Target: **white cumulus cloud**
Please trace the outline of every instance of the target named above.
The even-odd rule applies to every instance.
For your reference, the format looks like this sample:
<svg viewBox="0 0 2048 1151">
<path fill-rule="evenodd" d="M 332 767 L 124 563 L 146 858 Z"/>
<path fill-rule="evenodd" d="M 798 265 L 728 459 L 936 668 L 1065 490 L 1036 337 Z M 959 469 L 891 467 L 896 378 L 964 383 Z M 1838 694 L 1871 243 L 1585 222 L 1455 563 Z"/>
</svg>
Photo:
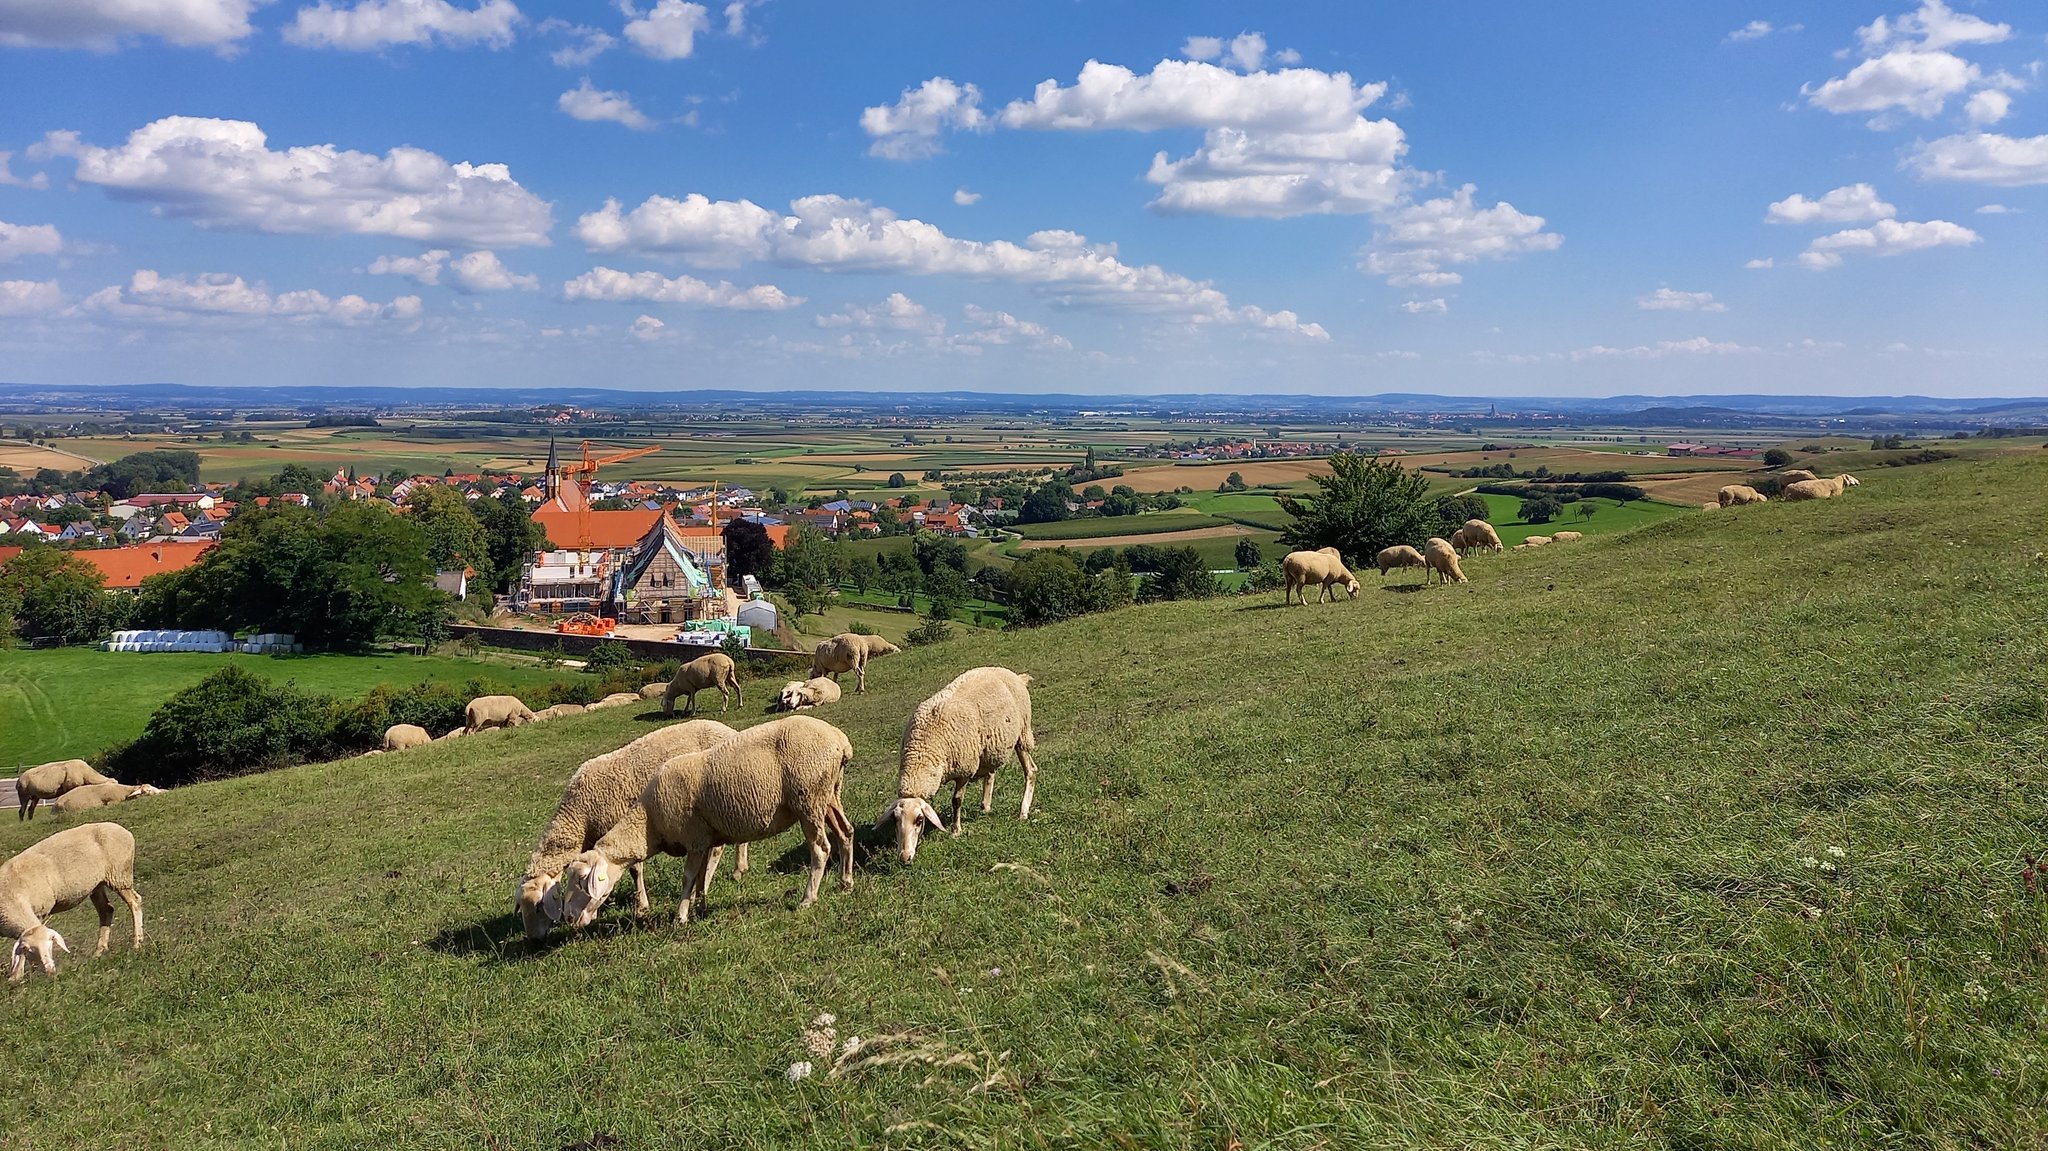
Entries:
<svg viewBox="0 0 2048 1151">
<path fill-rule="evenodd" d="M 390 256 L 377 258 L 366 270 L 372 275 L 401 275 L 430 286 L 443 284 L 465 293 L 538 288 L 538 276 L 514 274 L 492 251 L 481 250 L 450 260 L 451 253 L 444 249 L 434 249 L 417 256 Z"/>
<path fill-rule="evenodd" d="M 1064 337 L 1050 331 L 1045 325 L 1022 320 L 1008 312 L 982 308 L 970 303 L 965 306 L 964 313 L 973 330 L 954 336 L 956 342 L 975 345 L 1018 345 L 1041 350 L 1071 351 L 1073 345 Z"/>
<path fill-rule="evenodd" d="M 1939 0 L 1925 0 L 1915 12 L 1895 18 L 1879 17 L 1870 24 L 1858 29 L 1859 42 L 1866 52 L 1874 53 L 1902 45 L 1937 50 L 1964 44 L 1986 44 L 2003 42 L 2011 36 L 2010 25 L 1992 23 L 1971 15 L 1955 13 Z"/>
<path fill-rule="evenodd" d="M 654 128 L 654 122 L 638 109 L 626 93 L 593 88 L 589 78 L 585 76 L 577 88 L 562 93 L 558 100 L 558 108 L 571 117 L 582 121 L 618 123 L 635 130 L 645 131 Z"/>
<path fill-rule="evenodd" d="M 0 220 L 0 263 L 8 263 L 26 256 L 55 255 L 63 250 L 63 242 L 59 230 L 53 225 L 16 225 Z"/>
<path fill-rule="evenodd" d="M 820 314 L 813 319 L 814 326 L 825 329 L 844 328 L 898 331 L 934 336 L 945 332 L 945 319 L 900 292 L 894 292 L 878 304 L 871 306 L 850 305 L 838 313 Z"/>
<path fill-rule="evenodd" d="M 54 281 L 0 280 L 0 316 L 18 316 L 53 312 L 63 305 L 64 299 L 58 283 Z"/>
<path fill-rule="evenodd" d="M 577 220 L 575 235 L 593 250 L 679 255 L 700 265 L 727 266 L 746 260 L 764 260 L 784 266 L 836 271 L 948 276 L 1029 286 L 1063 306 L 1088 307 L 1172 316 L 1196 324 L 1226 324 L 1286 332 L 1320 341 L 1329 337 L 1319 324 L 1303 322 L 1295 313 L 1234 305 L 1215 287 L 1150 265 L 1134 266 L 1118 260 L 1113 245 L 1094 244 L 1071 232 L 1036 232 L 1024 242 L 969 240 L 951 236 L 928 222 L 905 218 L 863 201 L 828 194 L 793 200 L 790 215 L 777 214 L 748 201 L 712 201 L 694 194 L 682 200 L 653 196 L 628 213 L 615 201 Z"/>
<path fill-rule="evenodd" d="M 127 286 L 111 286 L 86 298 L 81 308 L 118 317 L 157 319 L 186 315 L 209 317 L 280 318 L 301 323 L 322 322 L 352 325 L 382 320 L 413 321 L 424 312 L 418 296 L 400 296 L 386 303 L 373 302 L 354 294 L 335 297 L 310 289 L 273 293 L 262 282 L 251 284 L 239 277 L 219 272 L 192 276 L 166 276 L 148 268 L 134 272 Z"/>
<path fill-rule="evenodd" d="M 769 283 L 740 288 L 724 281 L 713 284 L 686 275 L 668 279 L 653 271 L 629 273 L 599 266 L 564 284 L 564 295 L 568 300 L 657 302 L 736 310 L 780 311 L 802 304 L 802 297 L 791 296 Z"/>
<path fill-rule="evenodd" d="M 1972 125 L 1983 126 L 1993 124 L 2005 118 L 2010 112 L 2011 96 L 2003 91 L 1988 89 L 1973 94 L 1965 104 L 1965 114 Z"/>
<path fill-rule="evenodd" d="M 982 193 L 973 192 L 965 187 L 960 187 L 955 190 L 952 197 L 955 204 L 961 206 L 971 206 L 979 202 L 983 197 Z"/>
<path fill-rule="evenodd" d="M 1844 230 L 1815 239 L 1800 257 L 1801 265 L 1817 271 L 1840 266 L 1845 255 L 1858 253 L 1879 256 L 1892 256 L 1944 246 L 1968 246 L 1979 242 L 1981 237 L 1971 229 L 1943 220 L 1921 222 L 1880 220 L 1870 227 Z"/>
<path fill-rule="evenodd" d="M 114 198 L 150 203 L 159 214 L 192 221 L 202 227 L 288 234 L 353 234 L 391 236 L 420 241 L 508 247 L 546 244 L 553 221 L 550 206 L 516 182 L 504 164 L 453 163 L 423 149 L 399 147 L 380 156 L 322 144 L 271 151 L 261 127 L 251 122 L 181 116 L 163 118 L 133 132 L 122 146 L 102 147 L 85 143 L 76 132 L 51 132 L 35 153 L 75 159 L 77 181 L 105 188 Z"/>
<path fill-rule="evenodd" d="M 947 130 L 984 131 L 991 124 L 979 106 L 982 93 L 974 84 L 959 84 L 946 77 L 932 77 L 913 89 L 905 89 L 895 104 L 865 107 L 859 125 L 873 140 L 869 150 L 871 155 L 900 160 L 924 158 L 941 152 L 940 136 Z"/>
<path fill-rule="evenodd" d="M 1744 264 L 1745 269 L 1755 270 L 1770 269 L 1776 265 L 1773 257 L 1753 258 Z"/>
<path fill-rule="evenodd" d="M 1770 35 L 1775 29 L 1769 21 L 1753 20 L 1726 35 L 1725 42 L 1736 43 L 1761 39 Z"/>
<path fill-rule="evenodd" d="M 1188 36 L 1184 42 L 1181 54 L 1187 59 L 1199 61 L 1214 61 L 1220 58 L 1224 50 L 1225 42 L 1221 37 L 1198 36 Z"/>
<path fill-rule="evenodd" d="M 1399 305 L 1401 311 L 1410 315 L 1431 314 L 1441 314 L 1448 311 L 1448 301 L 1441 297 L 1423 300 L 1412 300 L 1406 301 Z"/>
<path fill-rule="evenodd" d="M 178 45 L 231 50 L 251 34 L 250 12 L 271 0 L 6 0 L 0 3 L 0 46 L 74 48 L 108 51 L 129 40 L 147 37 Z"/>
<path fill-rule="evenodd" d="M 9 168 L 13 154 L 11 151 L 0 150 L 0 186 L 8 186 L 29 188 L 39 190 L 47 189 L 49 185 L 47 173 L 37 172 L 25 179 L 16 176 Z"/>
<path fill-rule="evenodd" d="M 565 37 L 569 43 L 550 52 L 550 59 L 557 67 L 570 68 L 584 67 L 617 44 L 616 39 L 606 31 L 592 26 L 575 24 L 559 18 L 550 17 L 539 24 L 537 29 L 542 35 Z"/>
<path fill-rule="evenodd" d="M 1922 178 L 1982 183 L 1998 186 L 2013 187 L 2048 183 L 2048 134 L 2022 139 L 1988 132 L 1948 136 L 1922 145 L 1906 162 Z"/>
<path fill-rule="evenodd" d="M 636 318 L 628 330 L 634 338 L 650 342 L 661 338 L 666 325 L 660 319 L 643 314 Z"/>
<path fill-rule="evenodd" d="M 1760 349 L 1731 342 L 1715 342 L 1701 335 L 1689 339 L 1676 341 L 1662 341 L 1655 344 L 1620 347 L 1596 345 L 1567 353 L 1568 358 L 1575 362 L 1606 359 L 1660 359 L 1676 355 L 1731 355 L 1757 353 Z"/>
<path fill-rule="evenodd" d="M 1196 153 L 1171 162 L 1164 151 L 1156 154 L 1146 179 L 1162 188 L 1151 206 L 1160 212 L 1284 218 L 1308 214 L 1379 212 L 1396 206 L 1415 182 L 1397 166 L 1407 146 L 1401 129 L 1391 121 L 1357 117 L 1342 131 L 1314 133 L 1254 132 L 1228 127 L 1211 128 Z"/>
<path fill-rule="evenodd" d="M 1715 300 L 1711 292 L 1687 292 L 1661 287 L 1648 294 L 1637 298 L 1637 307 L 1642 310 L 1668 310 L 1718 313 L 1727 311 L 1725 304 Z"/>
<path fill-rule="evenodd" d="M 1865 183 L 1835 188 L 1814 200 L 1797 193 L 1768 206 L 1766 220 L 1771 223 L 1790 224 L 1856 222 L 1890 218 L 1896 215 L 1896 208 L 1880 198 L 1873 185 Z"/>
<path fill-rule="evenodd" d="M 1559 234 L 1544 231 L 1544 218 L 1520 212 L 1504 201 L 1483 209 L 1473 203 L 1473 186 L 1466 184 L 1449 197 L 1413 204 L 1384 215 L 1371 244 L 1362 254 L 1361 270 L 1384 277 L 1395 286 L 1434 286 L 1445 283 L 1450 266 L 1555 250 L 1564 242 Z"/>
<path fill-rule="evenodd" d="M 1010 128 L 1044 130 L 1152 130 L 1225 126 L 1291 132 L 1333 132 L 1346 130 L 1357 113 L 1385 93 L 1384 83 L 1354 85 L 1348 73 L 1298 69 L 1241 74 L 1207 62 L 1163 60 L 1144 76 L 1122 66 L 1091 60 L 1084 65 L 1074 85 L 1065 88 L 1053 79 L 1040 82 L 1031 99 L 1012 102 L 1000 112 L 1001 123 Z"/>
<path fill-rule="evenodd" d="M 322 0 L 316 5 L 298 10 L 293 22 L 283 30 L 284 40 L 301 46 L 349 51 L 374 51 L 396 45 L 425 45 L 435 43 L 448 47 L 483 46 L 498 49 L 511 45 L 524 18 L 512 0 L 484 0 L 474 8 L 460 7 L 445 0 L 364 0 L 344 7 Z"/>
<path fill-rule="evenodd" d="M 640 13 L 627 2 L 620 5 L 630 18 L 623 30 L 624 37 L 642 53 L 657 60 L 672 61 L 693 55 L 696 37 L 709 29 L 709 15 L 705 6 L 680 0 L 659 0 L 650 11 Z"/>
<path fill-rule="evenodd" d="M 1961 45 L 1998 43 L 2010 37 L 2011 27 L 1952 11 L 1939 0 L 1926 0 L 1917 11 L 1895 18 L 1880 17 L 1858 30 L 1858 40 L 1865 59 L 1844 75 L 1817 85 L 1803 85 L 1801 91 L 1813 105 L 1837 114 L 1879 113 L 1872 126 L 1884 126 L 1884 115 L 1895 110 L 1926 119 L 1940 114 L 1950 98 L 1987 81 L 1979 67 L 1948 50 Z M 1995 76 L 1988 82 L 2001 84 L 2011 78 Z"/>
</svg>

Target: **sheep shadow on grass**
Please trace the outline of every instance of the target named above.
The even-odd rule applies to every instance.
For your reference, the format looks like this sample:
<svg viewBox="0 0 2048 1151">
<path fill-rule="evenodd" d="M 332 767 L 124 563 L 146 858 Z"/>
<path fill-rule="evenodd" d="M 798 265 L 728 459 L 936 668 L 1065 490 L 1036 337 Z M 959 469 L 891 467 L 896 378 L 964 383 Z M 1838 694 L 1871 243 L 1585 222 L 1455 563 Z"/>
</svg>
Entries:
<svg viewBox="0 0 2048 1151">
<path fill-rule="evenodd" d="M 1381 585 L 1381 591 L 1398 594 L 1410 594 L 1427 590 L 1433 585 L 1426 581 L 1413 583 L 1393 583 Z"/>
</svg>

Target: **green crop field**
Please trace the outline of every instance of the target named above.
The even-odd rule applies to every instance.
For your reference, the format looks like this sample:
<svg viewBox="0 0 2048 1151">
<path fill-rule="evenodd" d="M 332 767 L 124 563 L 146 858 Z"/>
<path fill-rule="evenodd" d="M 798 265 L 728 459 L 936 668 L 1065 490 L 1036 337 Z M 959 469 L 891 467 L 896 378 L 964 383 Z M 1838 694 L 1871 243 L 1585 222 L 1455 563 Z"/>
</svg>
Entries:
<svg viewBox="0 0 2048 1151">
<path fill-rule="evenodd" d="M 1279 559 L 1288 549 L 1279 543 L 1280 533 L 1255 529 L 1239 534 L 1188 540 L 1169 540 L 1156 543 L 1151 546 L 1195 549 L 1208 570 L 1217 571 L 1234 568 L 1236 546 L 1240 540 L 1250 540 L 1261 548 L 1265 559 Z M 1083 540 L 1064 545 L 1077 557 L 1083 557 L 1106 546 L 1117 549 L 1147 542 L 1143 537 L 1135 537 L 1128 543 L 1091 546 L 1090 541 Z M 1030 551 L 1012 548 L 1013 559 L 1031 555 Z"/>
<path fill-rule="evenodd" d="M 1028 540 L 1072 540 L 1152 534 L 1228 526 L 1229 521 L 1195 510 L 1173 510 L 1115 517 L 1095 516 L 1051 522 L 1015 525 L 1014 530 Z"/>
<path fill-rule="evenodd" d="M 792 910 L 802 863 L 792 835 L 758 846 L 744 881 L 719 873 L 705 918 L 672 927 L 680 863 L 653 861 L 653 916 L 614 906 L 584 935 L 529 948 L 509 904 L 535 835 L 576 763 L 654 728 L 653 708 L 619 708 L 386 756 L 198 785 L 108 811 L 136 833 L 149 944 L 90 959 L 91 912 L 56 915 L 75 952 L 0 1002 L 0 1063 L 9 1073 L 8 1147 L 833 1148 L 2041 1147 L 2048 1122 L 2048 896 L 2027 860 L 2048 848 L 2048 566 L 2022 525 L 2048 521 L 2048 459 L 1893 469 L 1840 499 L 1691 515 L 1471 566 L 1472 582 L 1285 609 L 1272 596 L 1155 604 L 1034 630 L 976 633 L 877 662 L 866 692 L 819 712 L 853 739 L 844 802 L 861 830 L 856 889 Z M 995 807 L 902 865 L 867 823 L 896 793 L 897 740 L 913 706 L 965 668 L 991 662 L 1032 673 L 1041 773 L 1035 818 L 1016 820 L 1017 770 L 1000 774 Z M 0 850 L 17 851 L 53 826 L 0 821 Z M 811 1054 L 803 1032 L 827 1012 L 837 1035 Z"/>
<path fill-rule="evenodd" d="M 1200 511 L 1216 517 L 1269 530 L 1281 530 L 1292 524 L 1292 517 L 1282 510 L 1273 494 L 1264 492 L 1233 492 L 1227 493 L 1209 492 L 1183 497 L 1185 502 Z"/>
<path fill-rule="evenodd" d="M 1489 521 L 1494 525 L 1504 545 L 1511 547 L 1530 535 L 1549 535 L 1561 530 L 1578 531 L 1588 536 L 1620 532 L 1673 518 L 1701 514 L 1697 509 L 1641 500 L 1624 503 L 1604 498 L 1584 499 L 1564 506 L 1564 514 L 1545 524 L 1526 524 L 1520 520 L 1521 497 L 1480 494 L 1490 509 Z M 1597 508 L 1593 517 L 1582 519 L 1575 509 L 1583 504 Z"/>
<path fill-rule="evenodd" d="M 231 664 L 276 680 L 291 680 L 310 690 L 341 697 L 361 696 L 379 684 L 407 685 L 428 681 L 462 683 L 478 677 L 514 686 L 558 680 L 566 673 L 525 664 L 438 657 L 322 655 L 286 656 L 185 653 L 112 653 L 84 648 L 46 650 L 0 650 L 0 774 L 13 775 L 19 767 L 72 757 L 91 758 L 104 748 L 139 737 L 151 713 L 172 693 L 197 682 L 215 669 Z"/>
</svg>

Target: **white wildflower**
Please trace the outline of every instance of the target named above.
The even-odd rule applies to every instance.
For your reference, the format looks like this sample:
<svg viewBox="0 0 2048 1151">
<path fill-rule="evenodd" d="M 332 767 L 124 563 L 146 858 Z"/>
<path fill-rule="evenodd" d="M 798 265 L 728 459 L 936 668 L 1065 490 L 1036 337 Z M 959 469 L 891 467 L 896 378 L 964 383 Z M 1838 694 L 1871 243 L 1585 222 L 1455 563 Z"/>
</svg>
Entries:
<svg viewBox="0 0 2048 1151">
<path fill-rule="evenodd" d="M 1803 868 L 1810 869 L 1814 869 L 1818 867 L 1820 862 L 1817 858 L 1809 855 L 1801 857 L 1798 861 Z"/>
<path fill-rule="evenodd" d="M 791 1064 L 786 1072 L 786 1080 L 791 1083 L 795 1083 L 811 1076 L 813 1069 L 813 1064 L 808 1061 L 800 1061 Z"/>
<path fill-rule="evenodd" d="M 1846 851 L 1842 847 L 1831 845 L 1826 848 L 1826 853 L 1838 859 L 1845 857 Z"/>
<path fill-rule="evenodd" d="M 864 1040 L 858 1036 L 848 1036 L 840 1049 L 840 1059 L 849 1058 L 859 1052 L 864 1045 Z"/>
<path fill-rule="evenodd" d="M 1966 984 L 1963 989 L 1966 994 L 1980 1003 L 1988 1001 L 1990 993 L 1980 982 L 1973 980 Z"/>
</svg>

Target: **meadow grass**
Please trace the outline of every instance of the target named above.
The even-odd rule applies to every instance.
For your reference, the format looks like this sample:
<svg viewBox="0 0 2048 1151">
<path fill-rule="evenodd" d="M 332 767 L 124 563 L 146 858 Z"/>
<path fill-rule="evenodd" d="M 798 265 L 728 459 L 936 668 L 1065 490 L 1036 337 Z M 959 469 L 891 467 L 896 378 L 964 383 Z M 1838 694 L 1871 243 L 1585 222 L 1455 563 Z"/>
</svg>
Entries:
<svg viewBox="0 0 2048 1151">
<path fill-rule="evenodd" d="M 897 740 L 909 710 L 965 667 L 996 662 L 1033 674 L 1041 774 L 1034 819 L 1016 820 L 1017 771 L 1001 773 L 994 815 L 969 814 L 964 837 L 930 839 L 909 868 L 864 826 L 856 890 L 792 911 L 801 864 L 790 835 L 758 849 L 746 881 L 719 875 L 706 919 L 670 926 L 681 866 L 654 861 L 652 918 L 613 907 L 582 937 L 529 949 L 509 905 L 534 835 L 575 763 L 654 728 L 651 708 L 616 709 L 404 752 L 195 786 L 108 810 L 137 834 L 150 944 L 33 977 L 0 1004 L 0 1065 L 9 1069 L 8 1147 L 1127 1147 L 2040 1147 L 2048 1123 L 2048 902 L 2022 879 L 2022 857 L 2048 838 L 2048 563 L 2014 526 L 2048 518 L 2048 459 L 1897 469 L 1841 499 L 1684 516 L 1570 547 L 1471 559 L 1468 585 L 1418 590 L 1370 579 L 1359 600 L 1283 609 L 1278 594 L 1139 607 L 1034 630 L 974 633 L 877 662 L 867 692 L 821 712 L 853 739 L 845 805 L 863 823 L 894 795 Z M 870 1046 L 852 1058 L 806 1054 L 801 1032 L 821 1012 Z M 50 827 L 0 824 L 0 848 L 18 850 Z M 76 910 L 55 918 L 77 947 L 93 917 Z"/>
<path fill-rule="evenodd" d="M 20 767 L 71 757 L 91 758 L 105 748 L 140 736 L 151 713 L 170 695 L 222 667 L 233 665 L 277 681 L 296 681 L 302 688 L 339 697 L 359 697 L 380 684 L 405 686 L 427 681 L 461 683 L 477 678 L 515 686 L 559 681 L 566 673 L 517 663 L 426 656 L 384 655 L 325 655 L 274 656 L 188 653 L 113 653 L 87 648 L 43 650 L 0 650 L 0 775 L 14 775 Z"/>
<path fill-rule="evenodd" d="M 1013 529 L 1028 540 L 1077 540 L 1098 537 L 1156 534 L 1227 525 L 1229 521 L 1197 510 L 1182 509 L 1144 513 L 1132 516 L 1094 516 L 1049 522 L 1014 525 Z"/>
</svg>

